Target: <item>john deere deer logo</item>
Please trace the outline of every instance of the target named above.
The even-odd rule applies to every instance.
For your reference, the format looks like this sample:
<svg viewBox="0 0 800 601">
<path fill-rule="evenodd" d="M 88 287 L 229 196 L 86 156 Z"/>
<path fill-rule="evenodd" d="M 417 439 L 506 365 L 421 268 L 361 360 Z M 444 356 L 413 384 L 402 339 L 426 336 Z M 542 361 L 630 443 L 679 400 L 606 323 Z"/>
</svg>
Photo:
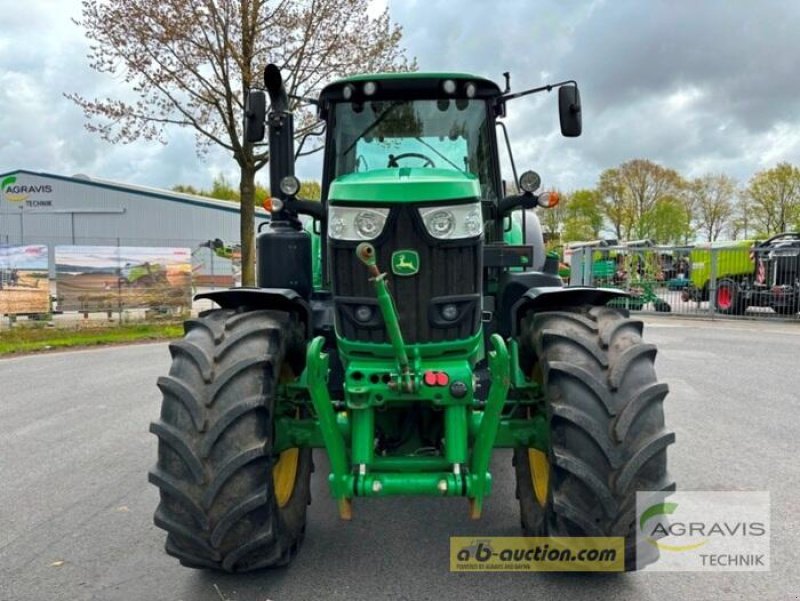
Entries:
<svg viewBox="0 0 800 601">
<path fill-rule="evenodd" d="M 402 276 L 412 276 L 419 272 L 419 256 L 416 250 L 400 250 L 394 252 L 392 255 L 392 270 L 395 275 Z"/>
</svg>

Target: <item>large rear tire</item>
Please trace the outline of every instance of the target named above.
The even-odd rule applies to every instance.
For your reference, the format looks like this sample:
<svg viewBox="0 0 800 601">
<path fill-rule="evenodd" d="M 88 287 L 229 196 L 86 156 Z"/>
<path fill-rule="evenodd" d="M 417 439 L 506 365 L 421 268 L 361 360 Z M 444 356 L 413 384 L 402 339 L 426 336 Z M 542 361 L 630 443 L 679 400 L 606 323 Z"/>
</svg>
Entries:
<svg viewBox="0 0 800 601">
<path fill-rule="evenodd" d="M 664 427 L 663 401 L 668 391 L 667 385 L 657 381 L 654 369 L 655 347 L 641 341 L 642 322 L 628 318 L 618 310 L 606 306 L 535 314 L 525 318 L 521 343 L 524 366 L 544 388 L 547 415 L 550 423 L 550 445 L 546 452 L 522 448 L 515 449 L 514 458 L 523 530 L 528 536 L 625 537 L 625 571 L 641 566 L 658 559 L 657 549 L 650 545 L 637 548 L 635 505 L 637 491 L 667 491 L 675 488 L 667 473 L 666 447 L 674 441 L 674 434 Z"/>
<path fill-rule="evenodd" d="M 312 463 L 310 449 L 290 449 L 277 456 L 273 451 L 276 391 L 280 379 L 292 375 L 291 362 L 300 360 L 301 331 L 286 314 L 268 311 L 239 312 L 231 310 L 213 310 L 185 323 L 185 339 L 169 345 L 173 361 L 169 375 L 157 381 L 163 395 L 161 416 L 149 429 L 158 436 L 158 460 L 148 479 L 160 489 L 160 502 L 155 513 L 155 525 L 167 531 L 166 552 L 187 566 L 238 572 L 288 564 L 298 550 L 304 536 Z"/>
</svg>

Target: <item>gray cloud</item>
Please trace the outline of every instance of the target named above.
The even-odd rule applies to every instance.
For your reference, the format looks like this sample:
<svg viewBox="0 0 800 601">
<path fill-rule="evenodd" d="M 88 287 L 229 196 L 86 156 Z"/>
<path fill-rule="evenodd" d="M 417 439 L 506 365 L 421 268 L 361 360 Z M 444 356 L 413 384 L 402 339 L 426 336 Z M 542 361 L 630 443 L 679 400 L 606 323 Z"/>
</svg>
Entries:
<svg viewBox="0 0 800 601">
<path fill-rule="evenodd" d="M 510 70 L 515 90 L 572 77 L 581 84 L 584 110 L 584 137 L 569 140 L 559 136 L 555 94 L 520 99 L 510 104 L 508 122 L 518 167 L 538 169 L 546 184 L 566 189 L 593 185 L 602 170 L 634 157 L 652 158 L 691 176 L 721 170 L 741 180 L 782 160 L 800 163 L 800 79 L 794 73 L 799 52 L 800 4 L 787 2 L 669 1 L 599 0 L 583 2 L 500 0 L 492 3 L 464 0 L 456 6 L 449 0 L 390 0 L 391 15 L 405 27 L 404 46 L 419 59 L 421 69 L 471 71 L 500 81 L 502 71 Z M 170 130 L 168 146 L 150 142 L 111 146 L 83 129 L 83 114 L 61 93 L 75 90 L 88 97 L 125 94 L 116 81 L 92 72 L 86 63 L 87 44 L 79 28 L 69 21 L 81 10 L 79 0 L 27 0 L 24 9 L 6 10 L 0 43 L 0 172 L 21 167 L 70 174 L 77 172 L 164 188 L 180 182 L 207 187 L 218 172 L 236 182 L 236 167 L 225 153 L 216 150 L 198 160 L 191 131 Z M 297 171 L 302 178 L 319 178 L 322 156 L 314 155 L 299 162 Z"/>
</svg>

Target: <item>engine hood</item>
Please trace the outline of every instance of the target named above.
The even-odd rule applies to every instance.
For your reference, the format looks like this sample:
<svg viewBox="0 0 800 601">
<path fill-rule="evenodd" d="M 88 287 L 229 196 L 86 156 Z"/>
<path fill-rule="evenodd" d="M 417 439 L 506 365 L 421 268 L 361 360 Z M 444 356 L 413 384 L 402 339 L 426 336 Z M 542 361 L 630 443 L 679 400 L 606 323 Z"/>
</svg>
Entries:
<svg viewBox="0 0 800 601">
<path fill-rule="evenodd" d="M 480 183 L 475 175 L 449 169 L 400 167 L 373 170 L 340 176 L 331 183 L 328 197 L 331 204 L 344 203 L 367 203 L 371 204 L 440 201 L 450 201 L 481 198 Z"/>
</svg>

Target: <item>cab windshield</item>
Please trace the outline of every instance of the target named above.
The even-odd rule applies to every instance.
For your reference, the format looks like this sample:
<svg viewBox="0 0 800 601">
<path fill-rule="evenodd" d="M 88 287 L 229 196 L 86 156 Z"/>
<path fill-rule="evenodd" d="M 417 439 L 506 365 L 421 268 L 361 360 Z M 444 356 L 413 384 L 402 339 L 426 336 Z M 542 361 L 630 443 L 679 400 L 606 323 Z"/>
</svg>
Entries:
<svg viewBox="0 0 800 601">
<path fill-rule="evenodd" d="M 336 103 L 332 138 L 335 156 L 334 176 L 380 169 L 406 167 L 449 169 L 478 176 L 484 199 L 494 199 L 496 189 L 492 174 L 487 104 L 481 100 L 451 99 L 434 100 L 381 100 L 362 103 Z"/>
</svg>

